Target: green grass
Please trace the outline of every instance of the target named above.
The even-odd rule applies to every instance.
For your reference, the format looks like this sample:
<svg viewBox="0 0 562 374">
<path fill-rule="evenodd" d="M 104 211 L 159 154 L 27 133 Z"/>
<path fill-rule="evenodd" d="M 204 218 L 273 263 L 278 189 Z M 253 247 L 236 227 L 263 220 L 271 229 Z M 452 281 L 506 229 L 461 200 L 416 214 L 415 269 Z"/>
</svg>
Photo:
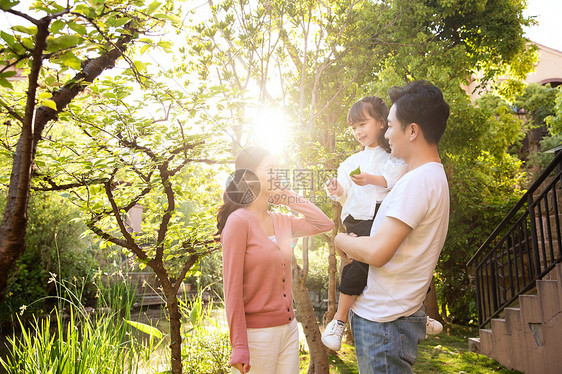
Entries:
<svg viewBox="0 0 562 374">
<path fill-rule="evenodd" d="M 421 374 L 426 373 L 473 373 L 477 374 L 482 373 L 520 373 L 517 371 L 507 369 L 494 360 L 486 356 L 473 353 L 468 351 L 468 337 L 478 337 L 478 328 L 456 325 L 445 325 L 444 331 L 440 335 L 428 337 L 420 344 L 418 354 L 418 359 L 414 367 L 414 371 Z"/>
<path fill-rule="evenodd" d="M 419 346 L 417 363 L 413 367 L 415 374 L 452 373 L 468 373 L 472 374 L 497 373 L 520 373 L 516 371 L 507 369 L 494 360 L 485 356 L 476 354 L 468 351 L 468 337 L 478 337 L 478 328 L 456 325 L 446 325 L 443 332 L 439 335 L 426 338 Z M 358 374 L 354 346 L 344 343 L 337 355 L 329 356 L 330 374 Z M 307 373 L 309 359 L 308 355 L 301 355 L 301 374 Z"/>
</svg>

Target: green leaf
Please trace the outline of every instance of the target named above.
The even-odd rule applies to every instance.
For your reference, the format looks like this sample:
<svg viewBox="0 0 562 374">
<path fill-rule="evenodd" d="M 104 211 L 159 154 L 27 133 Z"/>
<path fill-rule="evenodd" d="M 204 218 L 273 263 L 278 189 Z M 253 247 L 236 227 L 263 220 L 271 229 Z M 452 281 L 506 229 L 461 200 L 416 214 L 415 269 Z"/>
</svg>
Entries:
<svg viewBox="0 0 562 374">
<path fill-rule="evenodd" d="M 54 33 L 52 34 L 58 33 L 64 28 L 65 24 L 65 23 L 60 20 L 55 20 L 51 25 L 51 33 Z"/>
<path fill-rule="evenodd" d="M 151 14 L 157 9 L 161 6 L 161 3 L 155 1 L 149 5 L 146 11 L 146 13 L 150 15 Z"/>
<path fill-rule="evenodd" d="M 202 304 L 201 302 L 202 300 L 199 296 L 194 304 L 191 311 L 190 310 L 189 319 L 193 326 L 196 326 L 199 320 L 202 313 Z"/>
<path fill-rule="evenodd" d="M 30 37 L 26 38 L 22 38 L 20 42 L 26 48 L 30 50 L 34 49 L 35 45 L 34 40 Z"/>
<path fill-rule="evenodd" d="M 96 15 L 95 10 L 91 7 L 87 6 L 84 4 L 80 4 L 76 6 L 75 11 L 75 12 L 80 13 L 88 17 L 92 18 Z"/>
<path fill-rule="evenodd" d="M 163 49 L 163 50 L 167 52 L 171 52 L 171 49 L 172 43 L 168 41 L 161 41 L 156 44 Z"/>
<path fill-rule="evenodd" d="M 50 36 L 47 41 L 47 45 L 46 49 L 50 52 L 55 52 L 62 49 L 67 49 L 75 46 L 83 41 L 83 38 L 77 35 L 64 35 L 55 38 Z"/>
<path fill-rule="evenodd" d="M 130 21 L 130 18 L 126 17 L 124 17 L 116 19 L 115 23 L 115 27 L 119 27 L 124 25 Z"/>
<path fill-rule="evenodd" d="M 43 100 L 41 104 L 50 108 L 56 111 L 57 109 L 56 103 L 52 100 L 46 99 L 48 100 Z"/>
<path fill-rule="evenodd" d="M 19 25 L 17 25 L 12 27 L 13 30 L 16 31 L 27 34 L 32 35 L 36 35 L 37 31 L 37 27 L 33 26 L 27 27 Z"/>
<path fill-rule="evenodd" d="M 141 55 L 142 55 L 152 46 L 148 44 L 146 44 L 142 46 L 140 50 Z"/>
<path fill-rule="evenodd" d="M 74 22 L 70 22 L 68 25 L 70 29 L 82 35 L 86 35 L 87 34 L 87 30 L 85 26 Z"/>
<path fill-rule="evenodd" d="M 13 85 L 6 79 L 2 77 L 0 77 L 0 86 L 7 87 L 5 88 L 13 89 Z"/>
<path fill-rule="evenodd" d="M 350 176 L 357 175 L 355 174 L 360 174 L 361 172 L 360 167 L 358 167 L 358 168 L 354 170 L 351 173 L 350 171 Z"/>
<path fill-rule="evenodd" d="M 132 62 L 138 71 L 144 71 L 146 67 L 148 64 L 137 60 L 137 61 Z"/>
<path fill-rule="evenodd" d="M 3 77 L 8 78 L 16 75 L 18 73 L 15 71 L 7 71 L 0 74 Z"/>
<path fill-rule="evenodd" d="M 157 19 L 164 20 L 168 20 L 178 22 L 179 20 L 178 18 L 172 15 L 170 15 L 159 13 L 160 14 L 155 14 L 153 17 Z"/>
<path fill-rule="evenodd" d="M 147 334 L 151 336 L 152 337 L 156 337 L 159 339 L 163 338 L 162 337 L 162 332 L 160 331 L 156 328 L 146 324 L 134 321 L 127 320 L 123 320 L 127 323 L 138 330 Z"/>
<path fill-rule="evenodd" d="M 0 9 L 4 10 L 8 10 L 10 9 L 19 3 L 19 1 L 4 0 L 0 0 Z"/>
<path fill-rule="evenodd" d="M 15 39 L 14 36 L 3 31 L 0 31 L 0 36 L 8 45 L 8 46 L 13 48 L 15 43 Z"/>
<path fill-rule="evenodd" d="M 118 18 L 114 16 L 111 16 L 107 19 L 106 24 L 112 27 L 117 27 L 115 28 L 122 26 L 131 20 L 130 19 L 129 17 L 122 17 Z"/>
<path fill-rule="evenodd" d="M 81 68 L 81 60 L 77 57 L 73 53 L 69 51 L 61 56 L 60 58 L 63 64 L 75 70 L 80 70 Z"/>
</svg>

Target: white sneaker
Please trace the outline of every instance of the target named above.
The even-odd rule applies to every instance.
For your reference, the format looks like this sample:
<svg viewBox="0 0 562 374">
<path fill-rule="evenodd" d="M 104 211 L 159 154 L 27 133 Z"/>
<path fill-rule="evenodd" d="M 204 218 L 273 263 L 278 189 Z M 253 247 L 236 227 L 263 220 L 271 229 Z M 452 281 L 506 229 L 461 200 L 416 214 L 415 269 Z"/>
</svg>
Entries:
<svg viewBox="0 0 562 374">
<path fill-rule="evenodd" d="M 340 350 L 342 337 L 346 326 L 342 321 L 336 320 L 334 319 L 327 325 L 325 330 L 322 335 L 321 339 L 324 345 L 330 349 L 336 351 Z"/>
<path fill-rule="evenodd" d="M 426 328 L 426 334 L 429 335 L 436 335 L 442 332 L 443 328 L 443 325 L 438 321 L 433 319 L 428 316 L 427 315 Z"/>
</svg>

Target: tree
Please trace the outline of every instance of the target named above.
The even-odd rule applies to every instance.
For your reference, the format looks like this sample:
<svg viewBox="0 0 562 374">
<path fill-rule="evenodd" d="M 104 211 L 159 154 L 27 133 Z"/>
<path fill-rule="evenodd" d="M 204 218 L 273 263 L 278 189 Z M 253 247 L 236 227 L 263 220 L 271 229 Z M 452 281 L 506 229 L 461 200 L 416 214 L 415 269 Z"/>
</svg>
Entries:
<svg viewBox="0 0 562 374">
<path fill-rule="evenodd" d="M 466 86 L 472 77 L 482 75 L 480 90 L 488 87 L 512 100 L 523 86 L 520 82 L 531 69 L 535 56 L 533 48 L 528 46 L 524 37 L 522 27 L 530 22 L 522 16 L 524 2 L 498 1 L 474 1 L 470 3 L 420 2 L 394 2 L 392 10 L 409 9 L 408 16 L 396 25 L 387 65 L 371 86 L 374 92 L 384 94 L 390 85 L 401 85 L 413 79 L 426 79 L 440 87 L 451 107 L 451 114 L 445 134 L 440 144 L 441 157 L 450 182 L 451 204 L 450 230 L 437 269 L 437 285 L 442 305 L 442 314 L 449 312 L 452 320 L 468 322 L 474 314 L 469 272 L 465 264 L 506 212 L 508 207 L 519 195 L 521 178 L 520 161 L 510 153 L 511 147 L 521 140 L 521 124 L 511 113 L 506 104 L 492 109 L 474 107 L 461 87 Z M 510 77 L 499 84 L 495 83 L 499 76 Z"/>
<path fill-rule="evenodd" d="M 3 50 L 2 85 L 12 87 L 5 78 L 14 74 L 7 70 L 14 67 L 24 69 L 28 78 L 26 93 L 14 91 L 4 95 L 1 102 L 6 136 L 2 143 L 6 153 L 13 158 L 8 198 L 0 231 L 0 259 L 4 286 L 9 269 L 23 250 L 27 207 L 30 190 L 64 191 L 64 195 L 83 210 L 85 224 L 104 242 L 121 246 L 155 272 L 162 285 L 170 317 L 172 373 L 181 373 L 181 319 L 176 294 L 185 276 L 202 255 L 216 249 L 212 235 L 212 210 L 218 189 L 212 183 L 200 184 L 211 178 L 214 172 L 198 165 L 214 162 L 206 157 L 206 149 L 214 144 L 205 137 L 205 122 L 214 120 L 207 114 L 205 100 L 211 96 L 202 86 L 196 86 L 192 92 L 171 90 L 166 83 L 158 82 L 159 74 L 150 74 L 143 61 L 133 61 L 134 43 L 144 44 L 140 52 L 158 46 L 168 51 L 172 43 L 139 37 L 163 26 L 163 20 L 174 20 L 172 4 L 128 2 L 108 4 L 99 1 L 93 4 L 78 2 L 63 7 L 50 3 L 37 3 L 31 10 L 48 14 L 38 19 L 12 8 L 16 5 L 2 2 L 2 9 L 33 23 L 35 27 L 14 26 L 13 34 L 1 33 L 6 46 Z M 148 217 L 141 233 L 135 233 L 126 225 L 126 214 L 136 204 L 142 204 Z M 125 59 L 127 67 L 122 75 L 92 82 L 105 70 L 113 67 L 119 58 Z M 64 126 L 47 126 L 49 121 L 59 120 Z M 13 120 L 21 122 L 21 130 L 11 125 Z M 15 151 L 12 142 L 14 137 L 19 139 Z M 160 72 L 165 79 L 168 72 Z M 159 7 L 163 13 L 155 13 Z"/>
<path fill-rule="evenodd" d="M 555 100 L 554 113 L 546 118 L 547 126 L 548 124 L 549 131 L 552 136 L 558 136 L 562 135 L 562 90 L 558 89 Z"/>
<path fill-rule="evenodd" d="M 192 63 L 199 67 L 202 78 L 230 85 L 236 89 L 231 93 L 225 93 L 224 111 L 229 113 L 233 123 L 229 132 L 234 149 L 248 141 L 252 134 L 247 131 L 250 112 L 247 108 L 249 104 L 262 108 L 269 106 L 283 107 L 296 124 L 295 143 L 302 146 L 286 151 L 287 166 L 319 172 L 326 152 L 321 149 L 322 158 L 312 161 L 308 156 L 318 150 L 317 139 L 322 138 L 323 144 L 333 148 L 335 139 L 331 131 L 316 125 L 326 118 L 333 119 L 342 113 L 342 102 L 349 102 L 353 98 L 343 94 L 348 88 L 367 77 L 371 64 L 383 65 L 370 48 L 372 38 L 383 34 L 387 26 L 381 19 L 378 7 L 372 8 L 370 2 L 342 1 L 315 2 L 311 1 L 254 3 L 247 1 L 235 2 L 226 1 L 218 3 L 209 2 L 211 14 L 208 20 L 193 26 L 193 38 L 189 44 L 193 55 L 198 54 L 200 59 Z M 314 240 L 304 238 L 302 266 L 295 274 L 294 288 L 295 300 L 311 352 L 309 372 L 323 373 L 329 370 L 326 351 L 320 340 L 320 334 L 306 285 L 308 270 L 308 251 L 315 249 Z M 332 314 L 335 306 L 336 258 L 331 236 L 326 236 L 331 248 L 330 305 Z M 308 197 L 316 201 L 316 192 L 300 189 Z M 323 208 L 330 209 L 331 203 L 325 202 Z M 313 142 L 306 141 L 310 136 Z"/>
<path fill-rule="evenodd" d="M 81 208 L 85 223 L 94 234 L 103 240 L 103 248 L 107 243 L 120 246 L 136 257 L 142 265 L 152 269 L 161 283 L 169 312 L 172 367 L 172 372 L 181 374 L 181 318 L 177 294 L 185 277 L 202 256 L 215 250 L 213 206 L 219 197 L 219 187 L 208 182 L 215 172 L 196 165 L 200 163 L 214 163 L 205 156 L 209 150 L 204 136 L 195 132 L 187 122 L 195 121 L 196 109 L 200 103 L 196 96 L 191 104 L 180 92 L 167 91 L 169 96 L 163 95 L 161 84 L 145 84 L 152 89 L 142 96 L 135 97 L 135 86 L 122 77 L 111 78 L 107 77 L 90 86 L 90 96 L 75 100 L 59 118 L 65 123 L 65 131 L 51 134 L 50 146 L 38 152 L 33 189 L 38 190 L 51 190 L 64 191 L 69 200 Z M 133 232 L 126 222 L 126 215 L 136 204 L 143 207 L 144 218 L 141 232 Z M 149 117 L 146 112 L 147 108 L 156 108 Z"/>
<path fill-rule="evenodd" d="M 5 144 L 13 156 L 13 160 L 7 200 L 0 229 L 0 298 L 4 293 L 9 270 L 25 249 L 24 241 L 33 161 L 45 127 L 49 122 L 55 120 L 68 104 L 105 70 L 113 67 L 120 57 L 127 59 L 125 52 L 134 40 L 162 22 L 163 15 L 150 16 L 156 9 L 155 3 L 148 6 L 131 2 L 118 3 L 109 7 L 102 1 L 91 3 L 78 1 L 61 6 L 51 2 L 37 2 L 26 12 L 15 9 L 19 3 L 6 0 L 0 4 L 2 11 L 20 18 L 32 26 L 15 25 L 10 32 L 0 32 L 2 41 L 1 52 L 0 84 L 11 89 L 12 84 L 6 79 L 15 75 L 17 69 L 22 69 L 27 77 L 27 87 L 24 102 L 0 100 L 2 115 L 6 124 L 16 121 L 21 126 L 16 147 L 9 142 Z"/>
</svg>

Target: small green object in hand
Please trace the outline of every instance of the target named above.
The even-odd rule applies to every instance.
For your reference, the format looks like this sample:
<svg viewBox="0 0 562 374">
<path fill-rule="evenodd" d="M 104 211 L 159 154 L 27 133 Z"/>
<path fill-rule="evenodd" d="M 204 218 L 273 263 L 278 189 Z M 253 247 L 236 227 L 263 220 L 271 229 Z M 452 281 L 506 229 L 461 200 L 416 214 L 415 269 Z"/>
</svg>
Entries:
<svg viewBox="0 0 562 374">
<path fill-rule="evenodd" d="M 358 167 L 358 168 L 354 170 L 351 173 L 350 171 L 350 176 L 357 175 L 355 174 L 360 174 L 361 172 L 360 167 Z"/>
</svg>

